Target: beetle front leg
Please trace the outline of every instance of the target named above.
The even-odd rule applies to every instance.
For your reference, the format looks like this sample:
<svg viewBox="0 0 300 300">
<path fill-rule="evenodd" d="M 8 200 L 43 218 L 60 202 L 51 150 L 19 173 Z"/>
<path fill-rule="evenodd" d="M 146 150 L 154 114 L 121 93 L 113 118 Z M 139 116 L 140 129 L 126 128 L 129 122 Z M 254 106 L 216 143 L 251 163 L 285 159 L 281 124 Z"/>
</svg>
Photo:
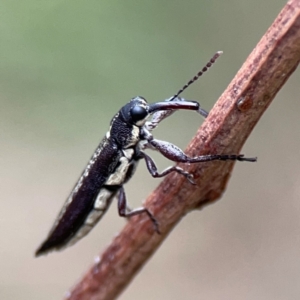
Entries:
<svg viewBox="0 0 300 300">
<path fill-rule="evenodd" d="M 132 217 L 132 216 L 141 214 L 146 213 L 150 219 L 153 223 L 155 228 L 156 233 L 160 233 L 159 229 L 159 225 L 158 222 L 152 214 L 147 208 L 143 207 L 138 208 L 131 210 L 128 209 L 126 196 L 125 191 L 123 186 L 120 187 L 118 198 L 118 211 L 120 216 L 123 217 Z"/>
<path fill-rule="evenodd" d="M 224 161 L 229 160 L 234 160 L 243 161 L 254 162 L 258 159 L 256 158 L 247 158 L 243 156 L 245 155 L 205 155 L 194 157 L 190 157 L 185 154 L 180 148 L 173 144 L 165 141 L 158 140 L 153 138 L 153 136 L 148 136 L 148 143 L 150 144 L 159 151 L 162 155 L 171 160 L 175 162 L 190 163 L 204 162 L 216 160 L 220 160 Z"/>
</svg>

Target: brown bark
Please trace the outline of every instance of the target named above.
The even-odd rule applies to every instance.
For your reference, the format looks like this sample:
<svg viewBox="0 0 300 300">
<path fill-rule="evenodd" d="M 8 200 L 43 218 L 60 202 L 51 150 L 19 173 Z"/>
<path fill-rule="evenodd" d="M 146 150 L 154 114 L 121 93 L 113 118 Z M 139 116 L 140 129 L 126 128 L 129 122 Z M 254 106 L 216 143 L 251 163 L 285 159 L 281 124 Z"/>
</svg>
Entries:
<svg viewBox="0 0 300 300">
<path fill-rule="evenodd" d="M 237 154 L 240 150 L 254 127 L 277 93 L 297 67 L 300 60 L 300 0 L 291 0 L 286 5 L 258 44 L 249 56 L 240 70 L 212 109 L 207 118 L 189 145 L 186 152 L 190 156 L 195 156 L 209 154 Z M 118 236 L 111 243 L 82 279 L 72 290 L 68 296 L 71 300 L 113 299 L 119 295 L 158 247 L 173 228 L 186 213 L 196 208 L 200 208 L 205 204 L 213 202 L 220 197 L 225 188 L 233 166 L 232 162 L 209 162 L 181 166 L 193 174 L 197 185 L 193 186 L 182 176 L 175 174 L 166 177 L 156 190 L 146 200 L 145 205 L 153 214 L 159 222 L 162 234 L 158 235 L 154 230 L 153 224 L 146 215 L 132 217 Z"/>
</svg>

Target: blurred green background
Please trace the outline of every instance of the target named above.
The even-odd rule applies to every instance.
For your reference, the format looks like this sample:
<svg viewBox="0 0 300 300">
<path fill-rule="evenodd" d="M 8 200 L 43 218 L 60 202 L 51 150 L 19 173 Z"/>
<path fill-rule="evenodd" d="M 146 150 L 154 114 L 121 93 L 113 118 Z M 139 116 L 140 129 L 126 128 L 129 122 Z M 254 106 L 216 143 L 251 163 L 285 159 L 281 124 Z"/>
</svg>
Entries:
<svg viewBox="0 0 300 300">
<path fill-rule="evenodd" d="M 152 102 L 163 100 L 178 91 L 207 61 L 218 50 L 223 50 L 224 54 L 207 74 L 183 94 L 188 99 L 199 100 L 205 109 L 210 109 L 286 2 L 282 0 L 180 1 L 21 1 L 3 0 L 0 4 L 0 114 L 1 130 L 0 183 L 1 187 L 0 230 L 1 237 L 0 258 L 0 299 L 45 300 L 60 299 L 80 277 L 96 256 L 122 227 L 125 221 L 118 217 L 115 201 L 105 217 L 87 237 L 71 248 L 37 259 L 33 257 L 34 251 L 45 237 L 70 190 L 108 127 L 111 117 L 133 96 L 140 95 Z M 185 217 L 119 299 L 257 299 L 298 299 L 300 292 L 300 228 L 299 107 L 299 70 L 297 70 L 280 92 L 253 132 L 242 152 L 260 158 L 256 164 L 237 164 L 223 199 L 199 212 L 194 212 Z M 193 112 L 180 112 L 160 125 L 154 136 L 173 142 L 184 148 L 203 121 Z M 125 188 L 132 207 L 138 207 L 160 180 L 152 179 L 142 162 L 136 176 Z M 171 164 L 157 155 L 153 155 L 160 169 Z"/>
</svg>

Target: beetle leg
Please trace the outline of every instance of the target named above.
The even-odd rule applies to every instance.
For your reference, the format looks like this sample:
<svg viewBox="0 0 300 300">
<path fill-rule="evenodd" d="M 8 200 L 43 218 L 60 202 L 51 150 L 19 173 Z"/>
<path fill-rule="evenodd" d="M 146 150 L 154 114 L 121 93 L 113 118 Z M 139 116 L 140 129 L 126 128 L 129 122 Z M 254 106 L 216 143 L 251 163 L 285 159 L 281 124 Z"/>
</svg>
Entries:
<svg viewBox="0 0 300 300">
<path fill-rule="evenodd" d="M 219 154 L 213 155 L 205 155 L 194 157 L 190 157 L 185 154 L 180 148 L 173 144 L 169 142 L 156 139 L 155 140 L 153 136 L 148 130 L 144 128 L 142 132 L 142 138 L 148 142 L 144 143 L 142 149 L 148 148 L 152 149 L 154 148 L 167 158 L 175 162 L 189 163 L 208 162 L 206 161 L 220 160 L 224 161 L 229 160 L 247 161 L 251 162 L 255 162 L 258 158 L 247 158 L 242 155 L 228 155 L 224 154 L 218 155 Z"/>
<path fill-rule="evenodd" d="M 171 160 L 175 162 L 190 163 L 204 162 L 216 160 L 223 160 L 221 161 L 232 160 L 245 161 L 254 162 L 258 159 L 256 158 L 247 158 L 242 155 L 205 155 L 194 157 L 190 157 L 185 154 L 180 148 L 173 144 L 168 142 L 155 139 L 151 136 L 149 136 L 148 143 L 149 143 L 159 151 L 162 155 Z"/>
<path fill-rule="evenodd" d="M 146 213 L 150 219 L 153 223 L 155 228 L 156 233 L 160 233 L 159 229 L 159 225 L 158 222 L 152 214 L 147 208 L 143 207 L 137 208 L 129 211 L 129 209 L 127 205 L 127 201 L 125 191 L 123 186 L 120 187 L 118 198 L 118 211 L 120 216 L 123 217 L 132 217 L 132 216 L 141 214 Z"/>
<path fill-rule="evenodd" d="M 140 155 L 145 159 L 147 168 L 150 173 L 154 178 L 158 178 L 163 177 L 172 172 L 176 172 L 184 176 L 189 180 L 191 184 L 195 184 L 193 180 L 193 175 L 185 171 L 181 168 L 176 166 L 172 166 L 167 168 L 161 172 L 159 173 L 155 164 L 155 163 L 152 158 L 145 153 L 141 151 Z"/>
</svg>

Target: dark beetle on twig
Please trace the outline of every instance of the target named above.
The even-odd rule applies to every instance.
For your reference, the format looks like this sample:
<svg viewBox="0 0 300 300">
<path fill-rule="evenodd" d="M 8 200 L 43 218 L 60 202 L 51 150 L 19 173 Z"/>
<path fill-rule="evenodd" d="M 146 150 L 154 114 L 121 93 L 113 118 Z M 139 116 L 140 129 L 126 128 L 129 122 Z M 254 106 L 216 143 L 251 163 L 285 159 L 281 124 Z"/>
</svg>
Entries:
<svg viewBox="0 0 300 300">
<path fill-rule="evenodd" d="M 206 155 L 195 157 L 189 157 L 178 147 L 168 142 L 155 139 L 151 133 L 163 119 L 169 116 L 176 110 L 194 110 L 204 117 L 207 117 L 208 113 L 200 107 L 199 102 L 182 99 L 179 95 L 202 75 L 215 61 L 220 56 L 221 52 L 217 52 L 199 73 L 172 97 L 162 102 L 150 104 L 142 97 L 135 97 L 120 110 L 112 119 L 109 130 L 99 145 L 68 198 L 48 236 L 36 252 L 37 256 L 53 250 L 59 250 L 74 243 L 87 234 L 100 219 L 108 208 L 114 196 L 118 193 L 118 206 L 119 216 L 128 217 L 144 213 L 148 215 L 154 225 L 154 229 L 159 233 L 159 224 L 150 211 L 144 207 L 131 210 L 127 207 L 127 201 L 123 185 L 132 177 L 139 160 L 144 159 L 149 172 L 154 177 L 162 177 L 172 172 L 176 172 L 184 176 L 193 184 L 193 176 L 178 166 L 171 166 L 159 173 L 153 159 L 142 150 L 149 148 L 157 150 L 165 157 L 175 162 L 192 163 L 205 162 L 215 160 L 233 160 L 254 162 L 257 158 L 246 158 L 242 155 Z M 151 120 L 147 121 L 151 115 Z"/>
</svg>

